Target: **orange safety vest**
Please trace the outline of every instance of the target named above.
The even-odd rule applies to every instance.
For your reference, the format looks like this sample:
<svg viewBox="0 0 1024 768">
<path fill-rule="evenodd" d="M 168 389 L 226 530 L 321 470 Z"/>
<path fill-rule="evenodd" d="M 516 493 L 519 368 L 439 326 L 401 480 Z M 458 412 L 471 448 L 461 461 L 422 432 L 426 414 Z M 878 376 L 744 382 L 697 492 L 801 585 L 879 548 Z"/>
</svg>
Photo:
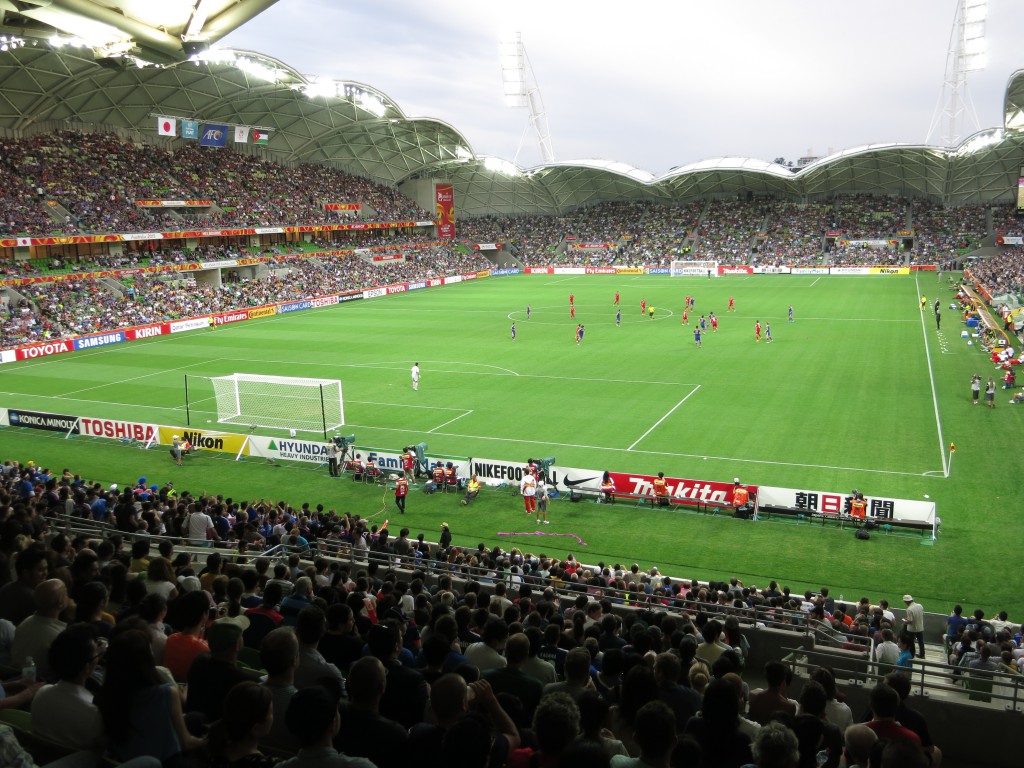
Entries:
<svg viewBox="0 0 1024 768">
<path fill-rule="evenodd" d="M 734 490 L 733 501 L 734 506 L 741 507 L 748 503 L 749 497 L 748 491 L 742 487 L 738 487 Z"/>
</svg>

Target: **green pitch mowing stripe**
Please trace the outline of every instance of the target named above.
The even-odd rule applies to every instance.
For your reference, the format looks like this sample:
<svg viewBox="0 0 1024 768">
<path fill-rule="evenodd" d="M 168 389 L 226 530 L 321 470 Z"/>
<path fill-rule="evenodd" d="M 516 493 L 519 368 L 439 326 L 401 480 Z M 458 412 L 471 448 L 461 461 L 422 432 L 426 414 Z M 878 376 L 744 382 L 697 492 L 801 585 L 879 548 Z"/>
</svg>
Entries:
<svg viewBox="0 0 1024 768">
<path fill-rule="evenodd" d="M 1014 450 L 1024 414 L 1000 389 L 995 410 L 970 405 L 970 374 L 997 375 L 985 354 L 961 340 L 954 312 L 944 309 L 943 336 L 936 334 L 930 306 L 937 296 L 947 308 L 953 291 L 926 276 L 834 277 L 783 275 L 717 279 L 646 276 L 527 276 L 482 280 L 163 338 L 0 367 L 0 405 L 183 425 L 182 377 L 246 373 L 337 378 L 343 381 L 347 424 L 360 445 L 395 447 L 424 440 L 439 454 L 520 459 L 555 454 L 560 465 L 651 472 L 701 479 L 743 478 L 747 483 L 934 499 L 943 522 L 937 547 L 919 547 L 916 537 L 875 535 L 869 542 L 855 542 L 850 533 L 811 525 L 745 525 L 737 521 L 604 505 L 554 505 L 552 529 L 584 538 L 587 558 L 670 565 L 693 577 L 715 578 L 741 572 L 753 579 L 783 578 L 815 588 L 825 583 L 897 599 L 905 592 L 930 597 L 932 610 L 956 599 L 991 610 L 1024 608 L 1014 584 L 978 562 L 1016 563 L 1013 529 L 1020 464 Z M 180 470 L 187 483 L 238 494 L 256 487 L 294 502 L 345 499 L 352 509 L 380 510 L 380 494 L 312 472 L 204 457 Z M 138 462 L 163 479 L 173 475 L 165 450 L 142 452 L 92 441 L 44 439 L 25 430 L 1 430 L 4 455 L 70 465 L 112 482 L 126 482 L 123 468 Z M 413 496 L 406 522 L 430 534 L 442 520 L 457 519 L 456 540 L 508 544 L 496 532 L 521 530 L 519 499 L 490 492 L 469 508 L 457 508 L 454 499 Z M 693 324 L 713 310 L 719 317 L 719 332 L 706 331 L 700 350 L 693 345 Z M 772 326 L 774 343 L 754 342 L 753 325 L 759 320 Z M 526 537 L 532 548 L 560 552 L 565 542 Z M 412 391 L 408 369 L 417 361 L 423 370 L 420 390 Z M 683 296 L 697 298 L 688 326 L 681 324 Z M 947 478 L 943 451 L 952 440 L 958 447 Z M 621 292 L 622 325 L 615 325 L 614 291 Z M 640 299 L 655 307 L 654 319 L 640 314 Z M 577 322 L 587 326 L 583 344 L 574 343 Z M 569 317 L 568 293 L 575 293 L 576 318 Z M 928 293 L 928 312 L 920 311 L 920 293 Z M 787 322 L 788 305 L 794 305 L 795 323 Z M 737 311 L 725 311 L 731 295 Z"/>
</svg>

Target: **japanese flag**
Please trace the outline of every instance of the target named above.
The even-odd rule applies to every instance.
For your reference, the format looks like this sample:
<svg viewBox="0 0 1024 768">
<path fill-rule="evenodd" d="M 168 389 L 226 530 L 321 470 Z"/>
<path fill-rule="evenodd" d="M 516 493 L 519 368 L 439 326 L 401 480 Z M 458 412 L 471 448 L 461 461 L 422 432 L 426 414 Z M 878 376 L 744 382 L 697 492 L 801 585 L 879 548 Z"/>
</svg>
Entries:
<svg viewBox="0 0 1024 768">
<path fill-rule="evenodd" d="M 162 136 L 176 136 L 176 118 L 162 117 L 158 117 L 158 134 Z"/>
</svg>

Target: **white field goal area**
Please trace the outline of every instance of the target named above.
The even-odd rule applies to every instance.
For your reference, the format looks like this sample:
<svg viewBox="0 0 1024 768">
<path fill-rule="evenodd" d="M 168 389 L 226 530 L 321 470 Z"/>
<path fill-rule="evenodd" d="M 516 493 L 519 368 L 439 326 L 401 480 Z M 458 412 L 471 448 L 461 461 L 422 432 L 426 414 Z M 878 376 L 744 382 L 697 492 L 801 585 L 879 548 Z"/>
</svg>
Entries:
<svg viewBox="0 0 1024 768">
<path fill-rule="evenodd" d="M 292 429 L 326 434 L 345 424 L 342 384 L 339 380 L 235 373 L 230 375 L 214 377 L 185 376 L 186 405 L 190 415 L 214 412 L 216 423 L 279 429 Z"/>
<path fill-rule="evenodd" d="M 711 276 L 717 277 L 719 262 L 711 260 L 700 260 L 680 261 L 672 260 L 670 268 L 670 275 L 674 277 L 683 276 L 700 276 L 707 277 L 710 271 Z"/>
</svg>

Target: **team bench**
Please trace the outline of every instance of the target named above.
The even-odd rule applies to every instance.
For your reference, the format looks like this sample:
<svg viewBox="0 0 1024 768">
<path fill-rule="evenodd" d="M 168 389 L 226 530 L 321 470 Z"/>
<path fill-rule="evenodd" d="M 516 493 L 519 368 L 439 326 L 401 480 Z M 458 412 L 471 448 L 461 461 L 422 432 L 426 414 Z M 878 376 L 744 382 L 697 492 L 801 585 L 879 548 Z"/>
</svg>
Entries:
<svg viewBox="0 0 1024 768">
<path fill-rule="evenodd" d="M 932 532 L 932 523 L 921 521 L 869 518 L 858 518 L 848 514 L 832 512 L 828 513 L 799 508 L 775 506 L 760 506 L 758 515 L 769 520 L 772 516 L 805 518 L 813 522 L 819 522 L 823 525 L 829 522 L 838 523 L 840 527 L 865 527 L 868 522 L 877 523 L 879 529 L 887 531 L 891 528 L 900 528 L 919 531 L 921 535 Z"/>
</svg>

